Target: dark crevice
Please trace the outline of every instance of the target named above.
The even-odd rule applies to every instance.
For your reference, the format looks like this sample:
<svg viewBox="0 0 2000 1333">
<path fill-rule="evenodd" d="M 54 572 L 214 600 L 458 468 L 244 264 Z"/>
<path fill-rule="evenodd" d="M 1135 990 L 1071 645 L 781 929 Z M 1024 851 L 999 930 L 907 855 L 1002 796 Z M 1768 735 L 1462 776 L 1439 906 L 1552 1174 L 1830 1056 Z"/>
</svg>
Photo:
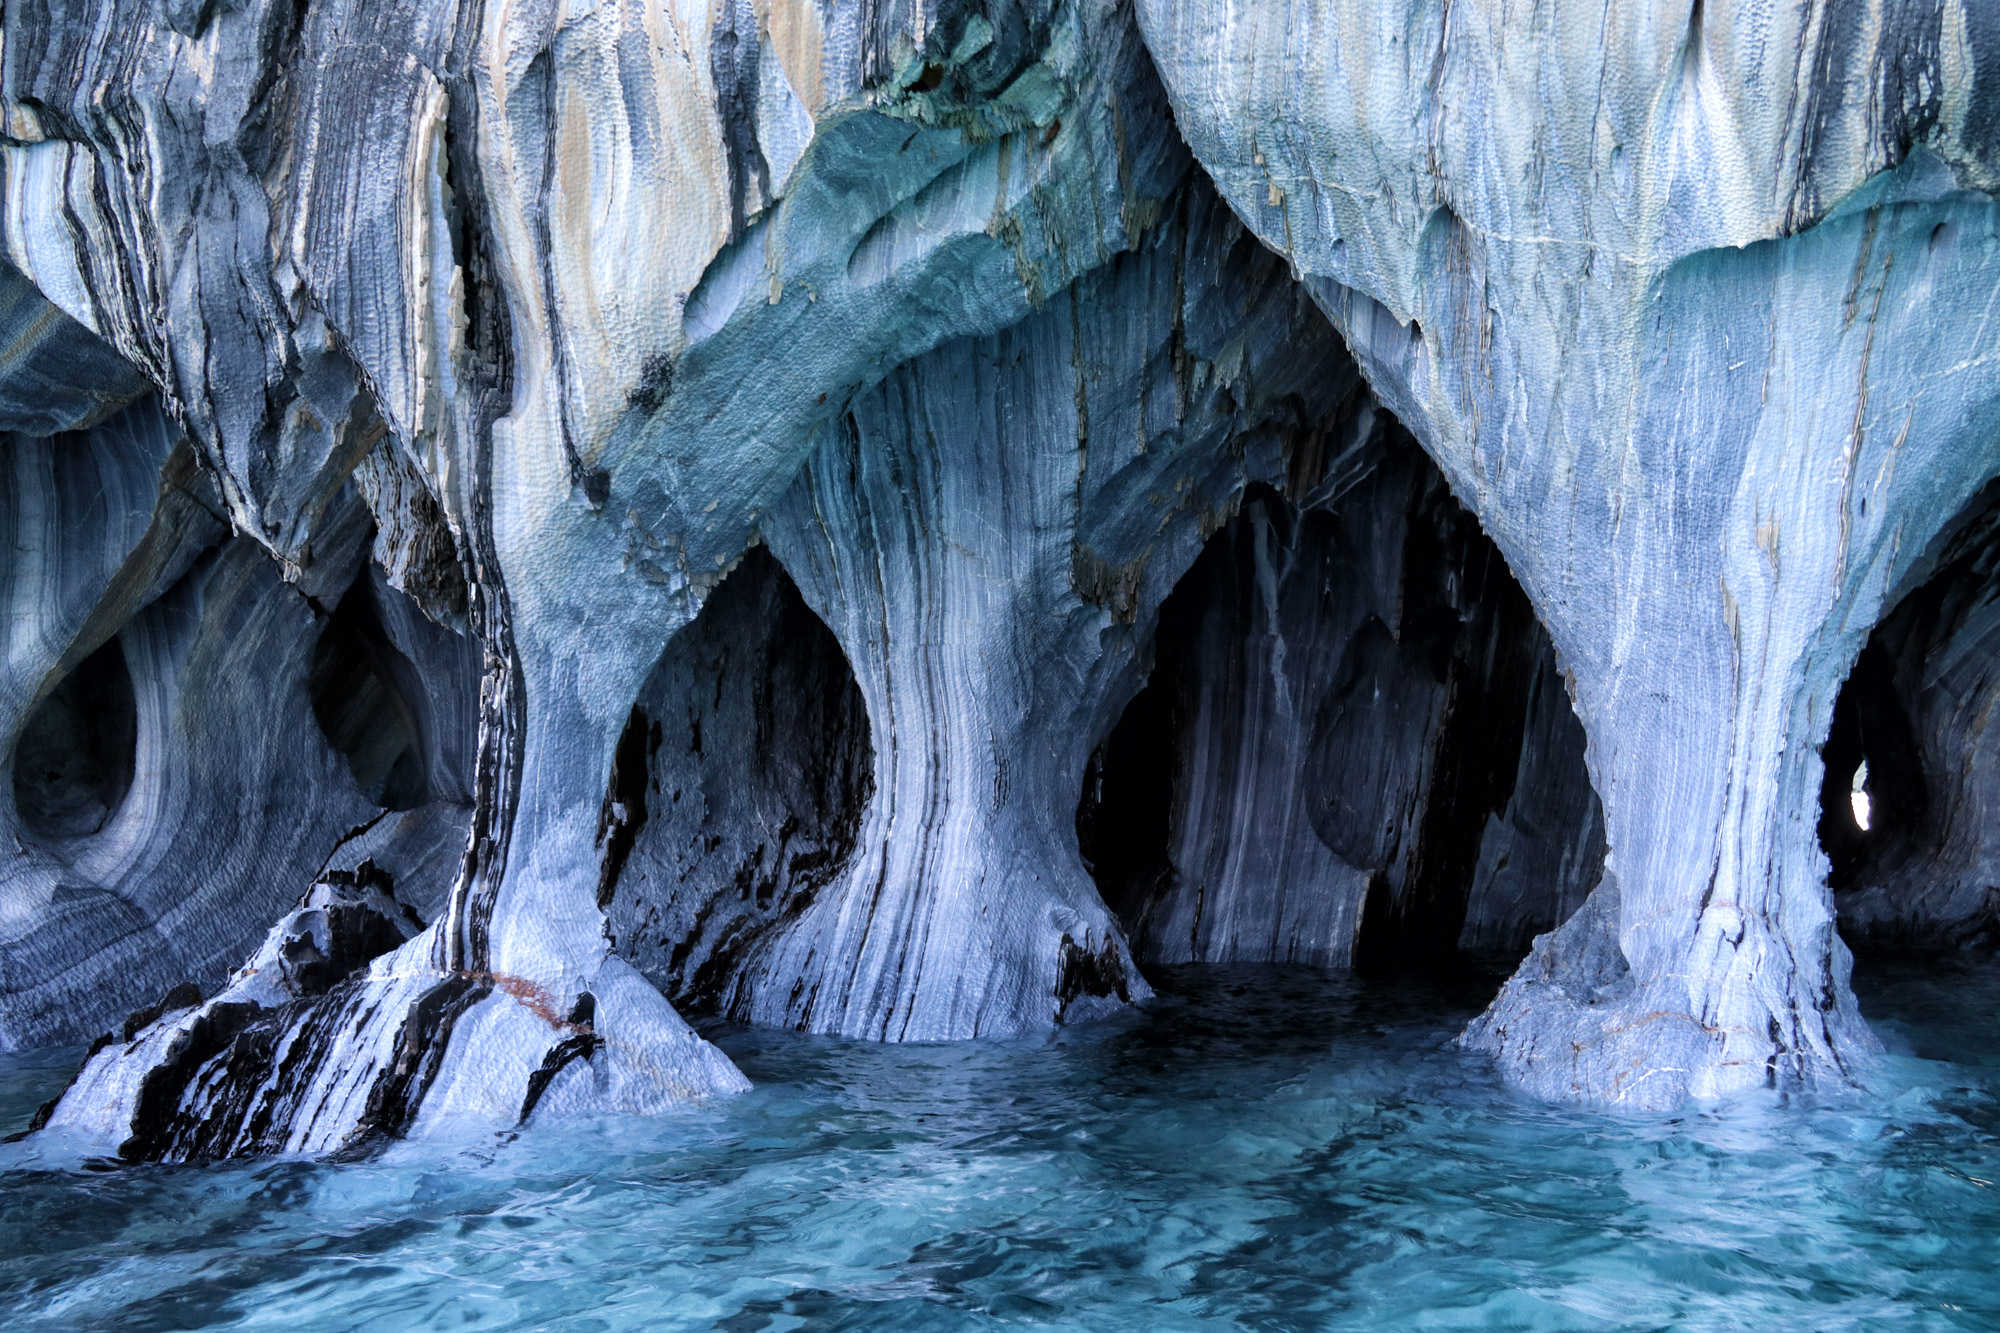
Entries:
<svg viewBox="0 0 2000 1333">
<path fill-rule="evenodd" d="M 730 181 L 731 226 L 729 240 L 740 238 L 746 223 L 771 201 L 773 181 L 757 135 L 759 68 L 762 57 L 757 16 L 748 0 L 734 0 L 724 6 L 710 40 L 710 71 L 717 98 Z"/>
<path fill-rule="evenodd" d="M 12 772 L 14 804 L 23 829 L 34 838 L 56 840 L 85 836 L 99 831 L 124 802 L 134 776 L 137 741 L 137 713 L 134 686 L 120 639 L 112 638 L 82 660 L 32 711 L 16 743 Z"/>
<path fill-rule="evenodd" d="M 1412 515 L 1403 555 L 1406 607 L 1401 660 L 1422 657 L 1434 686 L 1413 705 L 1429 709 L 1429 781 L 1412 834 L 1401 884 L 1383 896 L 1371 895 L 1356 938 L 1355 963 L 1364 968 L 1421 967 L 1454 957 L 1465 921 L 1488 818 L 1507 811 L 1520 766 L 1530 675 L 1547 648 L 1527 599 L 1469 512 L 1434 489 L 1426 498 L 1424 516 Z M 1319 775 L 1327 789 L 1344 779 L 1331 765 Z M 1314 759 L 1325 765 L 1331 747 L 1315 747 Z M 1411 601 L 1422 607 L 1412 616 L 1406 608 Z"/>
<path fill-rule="evenodd" d="M 588 1061 L 602 1044 L 601 1039 L 589 1030 L 566 1038 L 550 1049 L 540 1066 L 530 1075 L 516 1124 L 525 1124 L 536 1109 L 555 1077 L 576 1060 Z"/>
<path fill-rule="evenodd" d="M 601 909 L 613 902 L 618 882 L 635 842 L 647 819 L 647 792 L 651 757 L 660 748 L 662 729 L 650 719 L 641 706 L 634 705 L 615 751 L 611 776 L 602 807 L 596 840 L 601 856 L 597 904 Z"/>
<path fill-rule="evenodd" d="M 1160 661 L 1104 743 L 1090 755 L 1076 819 L 1079 848 L 1111 911 L 1130 927 L 1173 872 L 1170 849 L 1180 719 L 1176 709 L 1183 696 L 1186 649 L 1193 632 L 1187 621 L 1195 607 L 1193 599 L 1170 599 L 1161 612 L 1159 628 Z"/>
<path fill-rule="evenodd" d="M 390 640 L 375 602 L 376 591 L 368 570 L 364 567 L 321 630 L 308 679 L 313 713 L 330 745 L 344 757 L 362 793 L 375 804 L 394 810 L 412 809 L 429 799 L 428 758 L 424 751 L 423 701 L 426 695 L 416 667 Z"/>
</svg>

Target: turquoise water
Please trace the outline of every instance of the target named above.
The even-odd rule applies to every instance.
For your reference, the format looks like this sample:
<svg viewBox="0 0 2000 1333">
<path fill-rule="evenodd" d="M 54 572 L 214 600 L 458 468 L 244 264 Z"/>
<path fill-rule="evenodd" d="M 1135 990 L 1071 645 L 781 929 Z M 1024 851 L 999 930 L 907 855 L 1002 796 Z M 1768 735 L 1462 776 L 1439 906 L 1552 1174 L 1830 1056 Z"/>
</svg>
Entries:
<svg viewBox="0 0 2000 1333">
<path fill-rule="evenodd" d="M 663 1119 L 550 1130 L 462 1151 L 405 1146 L 372 1163 L 335 1167 L 296 1162 L 62 1173 L 35 1168 L 24 1143 L 0 1154 L 0 1323 L 25 1328 L 934 1329 L 1996 1329 L 2000 1317 L 2000 964 L 1963 959 L 1863 967 L 1857 977 L 1864 1008 L 1892 1048 L 1873 1095 L 1847 1104 L 1755 1101 L 1670 1117 L 1612 1118 L 1524 1103 L 1447 1042 L 1491 985 L 1446 990 L 1272 969 L 1191 969 L 1165 977 L 1163 1001 L 1144 1013 L 1050 1043 L 897 1048 L 729 1028 L 712 1033 L 760 1086 L 741 1098 Z M 74 1052 L 0 1058 L 0 1133 L 14 1130 L 68 1075 Z"/>
</svg>

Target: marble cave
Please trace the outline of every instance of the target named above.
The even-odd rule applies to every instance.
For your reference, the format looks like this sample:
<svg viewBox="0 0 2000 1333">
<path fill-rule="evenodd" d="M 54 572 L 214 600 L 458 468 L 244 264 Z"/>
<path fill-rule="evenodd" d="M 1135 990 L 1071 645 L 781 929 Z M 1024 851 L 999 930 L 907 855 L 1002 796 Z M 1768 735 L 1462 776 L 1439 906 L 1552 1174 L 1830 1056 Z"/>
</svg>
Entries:
<svg viewBox="0 0 2000 1333">
<path fill-rule="evenodd" d="M 1966 0 L 214 0 L 6 0 L 0 27 L 0 603 L 0 1052 L 45 1072 L 10 1127 L 50 1201 L 84 1180 L 252 1180 L 286 1162 L 333 1182 L 423 1153 L 515 1153 L 588 1133 L 685 1134 L 749 1114 L 789 1059 L 986 1063 L 998 1097 L 1014 1060 L 1143 1060 L 1228 986 L 1302 1046 L 1347 1023 L 1305 995 L 1473 994 L 1423 1038 L 1384 1038 L 1380 1055 L 1475 1081 L 1485 1105 L 1577 1133 L 1906 1113 L 1922 1045 L 1855 981 L 1879 957 L 1910 985 L 1956 985 L 2000 1068 L 2000 728 L 2000 106 L 2000 5 Z M 1088 1305 L 1007 1306 L 980 1271 L 921 1298 L 938 1317 L 1094 1328 Z M 919 1327 L 806 1307 L 795 1293 L 692 1318 L 687 1327 Z M 1992 1153 L 2000 1083 L 1971 1077 L 1954 1115 Z M 1628 1326 L 1724 1327 L 1687 1303 Z M 2000 1319 L 1990 1266 L 1963 1319 Z M 1554 1328 L 1489 1304 L 1470 1326 Z M 1163 1306 L 1102 1327 L 1180 1327 Z"/>
</svg>

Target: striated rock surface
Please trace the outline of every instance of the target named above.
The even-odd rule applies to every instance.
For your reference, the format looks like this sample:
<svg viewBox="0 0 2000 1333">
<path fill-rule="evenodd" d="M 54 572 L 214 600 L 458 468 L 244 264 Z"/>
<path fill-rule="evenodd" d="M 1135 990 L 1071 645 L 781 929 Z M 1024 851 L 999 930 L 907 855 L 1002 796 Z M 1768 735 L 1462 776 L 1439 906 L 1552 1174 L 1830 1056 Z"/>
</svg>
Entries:
<svg viewBox="0 0 2000 1333">
<path fill-rule="evenodd" d="M 343 834 L 372 815 L 313 723 L 308 687 L 316 617 L 308 597 L 251 544 L 230 537 L 191 458 L 149 397 L 87 432 L 9 438 L 6 507 L 15 555 L 5 574 L 12 613 L 0 725 L 12 757 L 5 798 L 12 835 L 1 876 L 6 913 L 0 955 L 0 1033 L 10 1045 L 87 1038 L 140 1001 L 185 981 L 214 987 L 298 892 Z"/>
<path fill-rule="evenodd" d="M 1914 5 L 1870 23 L 1838 7 L 1671 5 L 1626 11 L 1560 5 L 1527 23 L 1500 6 L 1192 5 L 1143 0 L 1140 17 L 1188 142 L 1227 200 L 1314 287 L 1388 408 L 1411 428 L 1503 553 L 1550 631 L 1586 733 L 1619 908 L 1590 915 L 1632 970 L 1621 998 L 1594 1000 L 1523 973 L 1468 1036 L 1525 1086 L 1548 1095 L 1656 1106 L 1757 1085 L 1852 1080 L 1873 1043 L 1854 1008 L 1815 831 L 1823 739 L 1837 686 L 1897 588 L 1916 577 L 1931 538 L 1996 469 L 1996 380 L 1980 312 L 1993 289 L 1994 64 L 1999 36 L 1975 5 Z"/>
<path fill-rule="evenodd" d="M 313 1102 L 271 1101 L 256 1136 L 181 1136 L 166 1156 L 275 1145 L 314 1150 L 444 1123 L 503 1126 L 560 1108 L 643 1109 L 741 1083 L 612 948 L 602 907 L 613 762 L 642 686 L 665 646 L 778 510 L 810 456 L 846 431 L 858 397 L 931 348 L 1007 328 L 1052 305 L 1076 277 L 1147 241 L 1190 169 L 1129 13 L 1110 6 L 721 8 L 692 19 L 639 4 L 581 14 L 452 6 L 131 14 L 131 22 L 84 32 L 43 11 L 8 13 L 13 214 L 77 216 L 80 226 L 22 226 L 9 251 L 44 291 L 148 374 L 219 484 L 223 511 L 295 578 L 312 579 L 348 480 L 371 508 L 387 581 L 484 647 L 468 847 L 443 909 L 419 937 L 320 995 L 289 998 L 184 1084 L 177 1113 L 193 1126 L 237 1115 L 243 1086 L 278 1087 L 281 1066 L 339 1068 L 340 1085 Z M 1110 993 L 1123 950 L 1073 855 L 1055 894 L 1081 899 L 1076 925 L 1052 918 L 993 945 L 991 1021 L 945 998 L 910 1031 L 949 1036 L 1053 1022 L 1064 947 L 1084 951 L 1091 989 Z M 1033 458 L 1023 484 L 1075 497 L 1079 430 L 1068 422 L 1055 467 Z M 145 1122 L 138 1075 L 92 1086 L 87 1075 L 71 1099 L 124 1099 L 95 1126 Z M 400 804 L 395 758 L 344 751 L 365 792 Z M 861 1029 L 912 1000 L 887 991 L 815 1022 Z M 1173 268 L 1147 289 L 1155 338 L 1171 338 Z M 1032 532 L 1020 555 L 1068 571 L 1068 537 Z M 142 1071 L 164 1057 L 141 1041 L 97 1056 Z M 1041 376 L 1056 372 L 1055 319 L 1043 314 Z M 1208 431 L 1219 446 L 1237 410 L 1225 402 Z M 1076 412 L 1076 372 L 1061 366 L 1062 404 Z"/>
<path fill-rule="evenodd" d="M 88 329 L 56 308 L 12 265 L 0 259 L 0 428 L 34 438 L 88 428 L 146 393 L 146 379 Z"/>
<path fill-rule="evenodd" d="M 1146 963 L 1275 961 L 1383 968 L 1450 965 L 1458 948 L 1520 956 L 1532 936 L 1566 920 L 1593 885 L 1603 857 L 1599 818 L 1583 766 L 1583 736 L 1561 695 L 1550 648 L 1504 564 L 1419 450 L 1360 390 L 1343 430 L 1283 479 L 1300 502 L 1260 490 L 1215 538 L 1163 608 L 1153 674 L 1095 760 L 1078 822 L 1099 881 Z"/>
<path fill-rule="evenodd" d="M 1353 372 L 1318 312 L 1205 188 L 1190 189 L 1139 248 L 1048 301 L 1038 314 L 992 339 L 957 341 L 912 362 L 855 402 L 848 425 L 826 430 L 798 488 L 766 526 L 766 537 L 845 648 L 874 721 L 875 794 L 848 874 L 749 962 L 740 1009 L 749 1018 L 872 1036 L 943 1038 L 1035 1029 L 1149 993 L 1076 851 L 1075 808 L 1090 753 L 1140 683 L 1139 654 L 1165 596 L 1247 477 L 1278 473 L 1289 445 L 1353 383 Z"/>
<path fill-rule="evenodd" d="M 691 702 L 668 704 L 645 799 L 682 851 L 660 866 L 653 834 L 641 830 L 616 892 L 687 923 L 662 937 L 667 977 L 738 1017 L 860 1036 L 937 1039 L 1039 1030 L 1149 993 L 1075 848 L 1074 806 L 1091 750 L 1142 681 L 1142 654 L 1161 600 L 1249 478 L 1282 474 L 1295 439 L 1357 384 L 1353 369 L 1312 304 L 1203 186 L 1181 192 L 1142 243 L 997 337 L 955 341 L 917 358 L 853 401 L 847 419 L 824 428 L 794 492 L 762 522 L 763 539 L 804 600 L 765 611 L 764 625 L 673 642 L 654 679 L 715 681 L 717 705 L 682 683 L 669 687 Z M 805 734 L 763 740 L 731 765 L 701 755 L 701 814 L 685 812 L 689 752 L 720 723 L 734 725 L 737 746 L 791 717 Z M 772 582 L 771 557 L 753 555 L 703 611 L 717 616 L 738 579 Z M 770 751 L 802 744 L 829 768 L 779 772 Z M 782 635 L 789 660 L 760 665 L 760 634 Z M 750 675 L 732 681 L 719 663 L 734 642 Z"/>
<path fill-rule="evenodd" d="M 706 6 L 115 0 L 84 8 L 10 4 L 0 59 L 0 395 L 10 628 L 0 690 L 12 863 L 0 869 L 0 1042 L 60 1041 L 114 1028 L 45 1121 L 84 1150 L 158 1159 L 363 1150 L 389 1136 L 503 1132 L 532 1119 L 661 1108 L 745 1086 L 676 1008 L 888 1041 L 1042 1032 L 1146 998 L 1145 965 L 1203 958 L 1435 966 L 1466 950 L 1532 954 L 1466 1039 L 1536 1093 L 1628 1105 L 1862 1078 L 1872 1041 L 1853 1004 L 1827 867 L 1857 925 L 1956 940 L 1986 930 L 1982 488 L 2000 469 L 2000 385 L 1986 315 L 2000 280 L 2000 27 L 1967 4 L 1600 7 L 1158 0 L 726 0 Z M 1866 847 L 1820 816 L 1853 751 L 1923 779 Z"/>
</svg>

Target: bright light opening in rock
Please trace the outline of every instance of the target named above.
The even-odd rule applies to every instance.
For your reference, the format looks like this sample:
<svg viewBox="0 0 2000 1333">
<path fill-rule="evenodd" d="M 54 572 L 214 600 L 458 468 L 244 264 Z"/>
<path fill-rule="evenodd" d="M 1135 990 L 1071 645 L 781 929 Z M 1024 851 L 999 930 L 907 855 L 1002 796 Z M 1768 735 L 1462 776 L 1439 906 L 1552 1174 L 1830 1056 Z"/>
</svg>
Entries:
<svg viewBox="0 0 2000 1333">
<path fill-rule="evenodd" d="M 1866 788 L 1868 769 L 1865 759 L 1855 771 L 1850 794 L 1850 805 L 1854 820 L 1859 829 L 1866 832 L 1870 827 L 1871 800 Z"/>
</svg>

